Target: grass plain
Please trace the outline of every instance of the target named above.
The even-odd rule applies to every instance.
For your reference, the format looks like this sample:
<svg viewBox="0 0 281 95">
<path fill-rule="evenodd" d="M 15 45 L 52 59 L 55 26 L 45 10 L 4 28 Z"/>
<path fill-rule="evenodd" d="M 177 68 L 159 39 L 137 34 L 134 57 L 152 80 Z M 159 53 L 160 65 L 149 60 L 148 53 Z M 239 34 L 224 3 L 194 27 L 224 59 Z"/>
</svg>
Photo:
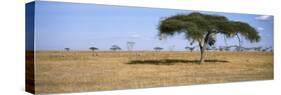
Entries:
<svg viewBox="0 0 281 95">
<path fill-rule="evenodd" d="M 269 80 L 273 79 L 273 52 L 206 52 L 206 62 L 203 64 L 197 64 L 200 56 L 200 52 L 154 52 L 150 51 L 128 52 L 123 51 L 117 52 L 104 52 L 76 51 L 67 52 L 59 51 L 40 51 L 35 54 L 36 57 L 35 62 L 35 93 L 53 93 L 70 92 L 93 91 L 140 88 L 171 86 L 176 86 L 200 84 L 220 83 L 245 81 L 260 80 Z"/>
</svg>

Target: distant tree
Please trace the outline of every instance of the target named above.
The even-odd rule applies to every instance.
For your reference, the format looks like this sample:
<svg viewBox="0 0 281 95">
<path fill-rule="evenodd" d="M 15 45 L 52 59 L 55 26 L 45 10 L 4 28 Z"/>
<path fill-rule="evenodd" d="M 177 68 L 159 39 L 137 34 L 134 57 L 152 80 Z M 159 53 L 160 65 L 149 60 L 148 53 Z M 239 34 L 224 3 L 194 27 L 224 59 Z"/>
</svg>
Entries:
<svg viewBox="0 0 281 95">
<path fill-rule="evenodd" d="M 67 52 L 70 51 L 70 48 L 64 48 Z"/>
<path fill-rule="evenodd" d="M 262 51 L 265 50 L 260 47 L 243 47 L 243 50 L 246 51 L 260 51 L 258 50 Z"/>
<path fill-rule="evenodd" d="M 154 47 L 153 49 L 156 51 L 160 51 L 164 49 L 160 47 Z"/>
<path fill-rule="evenodd" d="M 99 49 L 95 47 L 93 47 L 88 48 L 92 51 L 94 56 L 97 56 L 97 53 L 95 51 Z"/>
<path fill-rule="evenodd" d="M 230 51 L 231 46 L 230 48 L 230 46 L 227 46 L 225 47 L 224 48 L 225 51 Z"/>
<path fill-rule="evenodd" d="M 195 47 L 186 47 L 184 48 L 192 52 L 194 51 Z"/>
<path fill-rule="evenodd" d="M 212 48 L 211 47 L 207 47 L 206 50 L 212 50 Z"/>
<path fill-rule="evenodd" d="M 214 46 L 213 48 L 212 46 L 212 50 L 217 51 L 218 49 L 218 48 Z"/>
<path fill-rule="evenodd" d="M 262 47 L 255 47 L 254 50 L 257 51 L 261 51 L 262 49 Z"/>
<path fill-rule="evenodd" d="M 95 51 L 99 49 L 95 47 L 94 47 L 90 47 L 89 49 L 94 52 Z"/>
<path fill-rule="evenodd" d="M 129 51 L 133 50 L 135 43 L 135 42 L 128 41 L 127 43 L 127 47 L 128 51 Z"/>
<path fill-rule="evenodd" d="M 121 50 L 121 48 L 117 45 L 111 45 L 113 46 L 109 49 L 113 51 Z"/>
<path fill-rule="evenodd" d="M 159 34 L 160 38 L 169 36 L 173 36 L 176 34 L 182 33 L 184 34 L 186 39 L 191 41 L 191 43 L 196 42 L 198 43 L 201 52 L 200 53 L 201 55 L 200 60 L 200 64 L 203 63 L 205 58 L 204 53 L 208 45 L 209 46 L 213 46 L 216 41 L 215 38 L 217 34 L 221 34 L 228 38 L 236 37 L 234 36 L 239 33 L 240 35 L 245 37 L 245 38 L 251 42 L 259 42 L 260 38 L 259 34 L 258 33 L 255 28 L 244 22 L 238 21 L 232 21 L 227 18 L 223 16 L 215 15 L 211 15 L 194 12 L 192 13 L 188 14 L 181 14 L 165 18 L 164 20 L 160 21 L 160 24 L 158 28 L 159 30 Z"/>
<path fill-rule="evenodd" d="M 235 50 L 239 52 L 242 51 L 244 51 L 243 46 L 237 46 L 236 48 L 235 46 Z"/>
<path fill-rule="evenodd" d="M 267 47 L 265 48 L 260 51 L 267 52 L 265 51 L 273 52 L 273 48 L 271 47 Z"/>
</svg>

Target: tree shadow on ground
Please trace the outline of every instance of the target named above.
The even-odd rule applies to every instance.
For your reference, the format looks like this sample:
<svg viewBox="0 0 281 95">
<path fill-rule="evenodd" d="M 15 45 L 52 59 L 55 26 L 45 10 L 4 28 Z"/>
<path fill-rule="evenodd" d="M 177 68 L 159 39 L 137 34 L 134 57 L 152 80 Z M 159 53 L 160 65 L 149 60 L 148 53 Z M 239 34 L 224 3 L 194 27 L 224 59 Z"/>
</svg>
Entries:
<svg viewBox="0 0 281 95">
<path fill-rule="evenodd" d="M 162 59 L 158 60 L 133 60 L 127 63 L 128 64 L 145 64 L 160 65 L 173 65 L 179 63 L 188 63 L 195 64 L 199 64 L 200 60 L 192 60 L 176 59 Z M 209 60 L 205 60 L 205 63 L 227 63 L 230 61 L 222 60 L 213 59 Z"/>
</svg>

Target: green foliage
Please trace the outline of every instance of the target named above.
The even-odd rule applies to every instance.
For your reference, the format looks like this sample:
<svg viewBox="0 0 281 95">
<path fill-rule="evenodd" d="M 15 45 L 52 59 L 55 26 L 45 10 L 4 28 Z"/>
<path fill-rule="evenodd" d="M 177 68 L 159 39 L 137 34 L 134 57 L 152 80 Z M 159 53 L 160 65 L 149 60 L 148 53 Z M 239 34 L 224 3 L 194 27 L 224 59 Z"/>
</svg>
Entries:
<svg viewBox="0 0 281 95">
<path fill-rule="evenodd" d="M 256 29 L 252 27 L 248 24 L 243 22 L 234 22 L 235 26 L 234 24 L 235 30 L 236 31 L 246 38 L 248 40 L 252 42 L 258 42 L 260 41 L 260 37 L 258 33 L 257 31 L 256 33 Z"/>
<path fill-rule="evenodd" d="M 238 34 L 239 34 L 244 37 L 251 42 L 258 42 L 260 41 L 260 37 L 258 33 L 255 28 L 246 23 L 238 21 L 232 21 L 223 16 L 203 14 L 196 12 L 193 13 L 187 14 L 180 14 L 173 16 L 167 18 L 161 21 L 159 27 L 158 27 L 160 39 L 162 39 L 162 37 L 174 36 L 175 34 L 184 33 L 185 37 L 187 40 L 191 40 L 191 44 L 195 43 L 193 42 L 198 42 L 200 48 L 201 54 L 201 56 L 200 63 L 204 63 L 204 52 L 207 47 L 208 46 L 212 46 L 214 45 L 216 41 L 215 39 L 217 34 L 219 33 L 224 35 L 229 38 L 237 36 L 238 38 Z"/>
<path fill-rule="evenodd" d="M 177 33 L 184 33 L 187 39 L 190 40 L 201 41 L 205 39 L 207 34 L 210 33 L 212 34 L 208 39 L 212 39 L 210 43 L 208 42 L 209 45 L 214 44 L 215 40 L 215 35 L 213 35 L 213 34 L 217 34 L 220 33 L 224 35 L 229 38 L 234 36 L 238 33 L 239 33 L 251 42 L 257 42 L 261 39 L 257 31 L 253 27 L 246 23 L 237 21 L 231 21 L 226 18 L 225 16 L 211 15 L 203 14 L 195 12 L 194 13 L 186 14 L 180 14 L 173 16 L 167 18 L 161 21 L 159 27 L 158 26 L 159 34 L 159 35 L 163 35 L 172 36 Z"/>
</svg>

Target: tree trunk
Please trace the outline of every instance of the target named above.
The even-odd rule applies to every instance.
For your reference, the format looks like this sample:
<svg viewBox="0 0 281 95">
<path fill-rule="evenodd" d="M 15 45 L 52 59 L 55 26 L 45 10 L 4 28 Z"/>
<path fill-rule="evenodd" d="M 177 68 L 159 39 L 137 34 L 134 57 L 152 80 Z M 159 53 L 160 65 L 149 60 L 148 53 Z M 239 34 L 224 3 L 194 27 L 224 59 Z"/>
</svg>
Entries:
<svg viewBox="0 0 281 95">
<path fill-rule="evenodd" d="M 199 41 L 200 53 L 201 53 L 200 62 L 199 64 L 203 64 L 205 61 L 205 54 L 204 53 L 206 49 L 210 35 L 211 35 L 211 32 L 208 32 L 204 38 L 204 41 L 203 39 L 200 43 Z"/>
<path fill-rule="evenodd" d="M 203 64 L 205 61 L 205 57 L 204 53 L 206 48 L 206 45 L 199 45 L 200 49 L 200 55 L 201 55 L 200 59 L 200 63 L 198 64 Z"/>
<path fill-rule="evenodd" d="M 238 49 L 239 53 L 241 50 L 241 46 L 242 48 L 241 44 L 241 40 L 238 34 L 236 34 L 236 35 L 238 39 L 238 46 L 239 44 Z"/>
<path fill-rule="evenodd" d="M 92 55 L 94 56 L 98 56 L 98 53 L 94 50 L 92 50 Z"/>
</svg>

